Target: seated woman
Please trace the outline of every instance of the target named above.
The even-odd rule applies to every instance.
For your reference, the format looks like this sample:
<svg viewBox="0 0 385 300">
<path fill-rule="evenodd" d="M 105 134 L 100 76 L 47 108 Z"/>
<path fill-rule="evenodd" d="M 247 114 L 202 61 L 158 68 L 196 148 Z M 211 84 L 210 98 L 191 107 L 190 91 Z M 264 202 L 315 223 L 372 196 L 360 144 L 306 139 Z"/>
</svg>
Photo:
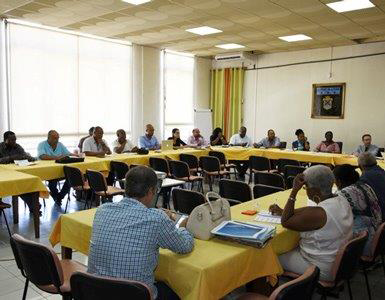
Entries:
<svg viewBox="0 0 385 300">
<path fill-rule="evenodd" d="M 333 134 L 331 131 L 327 131 L 325 134 L 325 136 L 326 140 L 321 142 L 316 148 L 315 151 L 318 152 L 341 153 L 341 151 L 339 145 L 335 142 L 333 140 Z"/>
<path fill-rule="evenodd" d="M 334 181 L 334 177 L 332 171 L 328 167 L 321 165 L 316 165 L 305 170 L 303 174 L 299 174 L 294 180 L 292 191 L 283 211 L 277 204 L 270 206 L 270 211 L 274 214 L 282 215 L 281 222 L 283 227 L 300 232 L 300 237 L 299 246 L 295 249 L 278 257 L 284 270 L 302 274 L 312 264 L 320 268 L 320 279 L 330 281 L 334 280 L 331 269 L 337 253 L 340 246 L 352 237 L 353 218 L 352 211 L 348 202 L 341 195 L 333 195 L 332 188 Z M 307 197 L 318 205 L 294 209 L 297 194 L 305 184 Z"/>
<path fill-rule="evenodd" d="M 223 132 L 221 128 L 218 127 L 214 129 L 212 134 L 210 137 L 210 142 L 211 146 L 227 145 L 228 144 L 225 137 L 223 136 Z"/>
<path fill-rule="evenodd" d="M 364 231 L 368 231 L 368 239 L 364 251 L 364 255 L 370 255 L 370 248 L 373 237 L 377 229 L 380 225 L 382 221 L 382 215 L 378 200 L 376 195 L 370 186 L 364 183 L 359 181 L 359 175 L 353 166 L 346 164 L 335 167 L 333 171 L 336 180 L 336 184 L 339 190 L 338 194 L 346 199 L 349 203 L 352 209 L 353 215 L 353 233 L 356 233 Z"/>
<path fill-rule="evenodd" d="M 310 150 L 310 146 L 309 142 L 308 142 L 303 130 L 301 129 L 297 129 L 295 133 L 296 137 L 297 135 L 297 140 L 292 143 L 292 148 L 293 150 L 304 151 L 308 151 Z"/>
<path fill-rule="evenodd" d="M 180 137 L 180 132 L 178 128 L 174 128 L 172 131 L 172 137 L 169 137 L 168 140 L 173 140 L 173 146 L 176 147 L 181 147 L 186 146 L 186 143 L 181 140 Z"/>
</svg>

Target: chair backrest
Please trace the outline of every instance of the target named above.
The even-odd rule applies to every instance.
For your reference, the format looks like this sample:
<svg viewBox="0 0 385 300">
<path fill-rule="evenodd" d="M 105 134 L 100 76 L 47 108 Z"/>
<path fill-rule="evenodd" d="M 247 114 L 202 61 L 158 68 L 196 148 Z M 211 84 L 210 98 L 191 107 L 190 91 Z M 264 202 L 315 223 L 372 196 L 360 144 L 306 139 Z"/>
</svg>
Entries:
<svg viewBox="0 0 385 300">
<path fill-rule="evenodd" d="M 116 180 L 120 180 L 125 179 L 125 177 L 129 169 L 128 165 L 126 163 L 118 161 L 111 161 L 110 163 L 110 167 L 111 171 L 114 175 Z"/>
<path fill-rule="evenodd" d="M 188 164 L 182 161 L 171 160 L 170 162 L 169 160 L 169 164 L 171 171 L 172 176 L 176 178 L 182 178 L 189 177 L 190 175 L 189 168 Z"/>
<path fill-rule="evenodd" d="M 124 279 L 107 277 L 97 276 L 92 274 L 80 272 L 75 272 L 71 277 L 70 281 L 72 297 L 76 300 L 94 300 L 117 299 L 128 299 L 149 300 L 153 299 L 151 293 L 148 287 L 144 284 L 136 281 L 132 281 Z"/>
<path fill-rule="evenodd" d="M 302 166 L 292 165 L 285 165 L 284 168 L 284 177 L 287 178 L 290 176 L 294 176 L 294 177 L 298 175 L 299 174 L 303 173 L 306 169 L 306 168 Z"/>
<path fill-rule="evenodd" d="M 217 157 L 219 160 L 221 165 L 225 165 L 226 163 L 226 158 L 224 154 L 225 153 L 223 153 L 219 151 L 209 151 L 209 156 Z"/>
<path fill-rule="evenodd" d="M 186 214 L 190 214 L 195 207 L 205 203 L 206 201 L 205 196 L 199 192 L 193 191 L 177 188 L 176 188 L 172 190 L 172 196 L 174 207 L 175 210 L 181 213 Z"/>
<path fill-rule="evenodd" d="M 170 171 L 167 159 L 155 157 L 150 157 L 149 159 L 150 167 L 156 171 L 158 171 L 166 173 L 168 176 L 170 173 Z"/>
<path fill-rule="evenodd" d="M 129 169 L 131 169 L 138 166 L 142 166 L 138 164 L 130 164 Z"/>
<path fill-rule="evenodd" d="M 281 188 L 267 185 L 259 184 L 255 184 L 253 188 L 254 199 L 255 199 L 269 195 L 277 192 L 284 191 L 284 190 L 285 189 Z"/>
<path fill-rule="evenodd" d="M 180 158 L 179 156 L 180 161 L 182 161 L 187 163 L 190 169 L 197 169 L 199 166 L 199 162 L 197 157 L 191 154 L 180 154 Z"/>
<path fill-rule="evenodd" d="M 108 188 L 106 180 L 102 173 L 97 171 L 90 170 L 86 170 L 86 175 L 90 187 L 93 192 L 103 192 L 107 191 Z"/>
<path fill-rule="evenodd" d="M 60 287 L 63 283 L 63 271 L 59 260 L 55 252 L 50 248 L 38 243 L 28 240 L 17 234 L 13 234 L 11 237 L 11 241 L 12 249 L 14 253 L 16 262 L 19 268 L 22 268 L 22 274 L 37 286 L 49 286 L 53 285 L 57 290 L 58 294 L 60 291 Z"/>
<path fill-rule="evenodd" d="M 219 172 L 220 170 L 220 162 L 218 158 L 217 157 L 209 156 L 201 156 L 200 159 L 201 169 L 207 172 Z"/>
<path fill-rule="evenodd" d="M 371 250 L 371 254 L 374 260 L 378 255 L 384 255 L 385 253 L 385 222 L 378 227 L 372 240 Z"/>
<path fill-rule="evenodd" d="M 358 268 L 359 259 L 362 255 L 368 236 L 367 232 L 363 231 L 355 237 L 340 247 L 337 253 L 334 263 L 333 263 L 331 272 L 335 279 L 336 284 L 337 283 L 343 280 L 350 279 L 354 276 Z"/>
<path fill-rule="evenodd" d="M 289 165 L 294 166 L 300 166 L 300 164 L 297 160 L 287 159 L 278 159 L 277 166 L 278 164 L 278 170 L 280 173 L 284 173 L 284 170 L 285 166 Z"/>
<path fill-rule="evenodd" d="M 229 199 L 238 200 L 244 202 L 252 200 L 252 195 L 250 187 L 247 183 L 239 181 L 226 179 L 221 179 L 219 182 L 219 193 L 221 197 Z"/>
<path fill-rule="evenodd" d="M 283 141 L 281 142 L 280 143 L 279 148 L 282 149 L 286 149 L 287 143 L 288 142 Z"/>
<path fill-rule="evenodd" d="M 269 300 L 285 300 L 294 299 L 311 300 L 319 279 L 320 271 L 318 267 L 312 265 L 307 268 L 305 272 L 299 277 L 284 284 L 280 286 L 270 295 Z"/>
<path fill-rule="evenodd" d="M 80 187 L 84 185 L 85 181 L 82 172 L 78 168 L 65 165 L 63 168 L 66 180 L 72 188 L 76 187 Z"/>
<path fill-rule="evenodd" d="M 272 186 L 282 188 L 284 189 L 285 187 L 284 178 L 280 174 L 263 172 L 256 172 L 255 174 L 255 178 L 256 184 L 260 184 Z"/>
<path fill-rule="evenodd" d="M 339 142 L 335 142 L 339 145 L 340 151 L 339 153 L 342 153 L 343 143 L 344 142 L 337 141 Z"/>
<path fill-rule="evenodd" d="M 249 165 L 251 170 L 262 171 L 267 171 L 271 169 L 270 161 L 269 159 L 265 157 L 255 156 L 250 156 L 249 159 Z"/>
</svg>

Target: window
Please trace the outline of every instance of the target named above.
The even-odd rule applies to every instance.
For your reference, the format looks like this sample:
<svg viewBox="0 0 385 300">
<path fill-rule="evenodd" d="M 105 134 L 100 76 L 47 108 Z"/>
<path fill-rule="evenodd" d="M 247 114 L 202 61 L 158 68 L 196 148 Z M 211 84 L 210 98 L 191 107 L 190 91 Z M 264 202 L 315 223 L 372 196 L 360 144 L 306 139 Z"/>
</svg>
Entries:
<svg viewBox="0 0 385 300">
<path fill-rule="evenodd" d="M 186 141 L 194 126 L 193 112 L 194 106 L 193 96 L 194 92 L 194 73 L 195 61 L 194 57 L 188 56 L 182 54 L 167 52 L 164 52 L 164 97 L 165 101 L 164 122 L 164 137 L 167 138 L 171 136 L 171 132 L 173 128 L 179 128 L 181 135 L 181 139 Z"/>
<path fill-rule="evenodd" d="M 9 78 L 10 96 L 9 103 L 10 129 L 18 135 L 19 141 L 31 154 L 35 154 L 38 141 L 45 140 L 48 130 L 53 129 L 57 130 L 61 136 L 62 142 L 71 149 L 77 146 L 79 138 L 87 134 L 89 127 L 98 125 L 103 126 L 105 133 L 105 137 L 110 144 L 115 137 L 115 129 L 124 128 L 131 135 L 131 96 L 132 92 L 131 69 L 131 46 L 123 44 L 66 33 L 58 31 L 9 23 Z"/>
</svg>

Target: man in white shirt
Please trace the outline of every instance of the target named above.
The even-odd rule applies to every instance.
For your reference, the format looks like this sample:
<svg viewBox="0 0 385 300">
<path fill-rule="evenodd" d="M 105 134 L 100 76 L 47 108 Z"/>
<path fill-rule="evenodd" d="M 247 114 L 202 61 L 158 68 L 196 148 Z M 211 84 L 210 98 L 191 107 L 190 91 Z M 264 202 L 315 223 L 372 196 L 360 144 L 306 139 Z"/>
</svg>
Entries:
<svg viewBox="0 0 385 300">
<path fill-rule="evenodd" d="M 239 130 L 239 132 L 238 134 L 234 134 L 230 139 L 230 146 L 237 146 L 248 147 L 252 145 L 252 141 L 251 140 L 246 134 L 247 130 L 246 127 L 242 126 Z"/>
<path fill-rule="evenodd" d="M 120 129 L 116 131 L 117 139 L 113 142 L 112 146 L 113 148 L 113 152 L 118 154 L 123 153 L 132 152 L 136 152 L 138 148 L 135 146 L 134 146 L 132 142 L 126 138 L 126 132 L 122 129 Z"/>
<path fill-rule="evenodd" d="M 105 140 L 103 140 L 103 135 L 104 133 L 102 128 L 98 126 L 95 128 L 92 136 L 84 140 L 83 147 L 83 152 L 84 152 L 86 156 L 90 156 L 103 157 L 107 154 L 111 154 L 111 151 L 107 144 Z"/>
</svg>

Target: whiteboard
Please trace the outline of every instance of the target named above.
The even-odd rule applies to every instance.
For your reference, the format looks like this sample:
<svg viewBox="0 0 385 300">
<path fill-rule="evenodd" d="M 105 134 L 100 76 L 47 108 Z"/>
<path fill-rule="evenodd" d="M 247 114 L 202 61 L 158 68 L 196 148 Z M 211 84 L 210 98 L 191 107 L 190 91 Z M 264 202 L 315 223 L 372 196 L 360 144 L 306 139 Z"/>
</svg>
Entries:
<svg viewBox="0 0 385 300">
<path fill-rule="evenodd" d="M 202 136 L 207 140 L 209 140 L 209 139 L 212 134 L 212 113 L 211 109 L 195 109 L 194 112 L 194 126 L 195 128 L 199 128 Z"/>
</svg>

